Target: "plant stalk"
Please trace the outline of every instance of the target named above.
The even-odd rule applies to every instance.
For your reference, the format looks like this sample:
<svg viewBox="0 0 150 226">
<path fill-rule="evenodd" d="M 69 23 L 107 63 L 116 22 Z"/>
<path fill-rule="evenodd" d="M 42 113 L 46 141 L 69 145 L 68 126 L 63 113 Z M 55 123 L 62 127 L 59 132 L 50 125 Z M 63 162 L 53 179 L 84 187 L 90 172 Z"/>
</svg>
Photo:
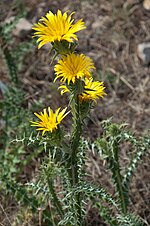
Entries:
<svg viewBox="0 0 150 226">
<path fill-rule="evenodd" d="M 53 182 L 47 175 L 47 179 L 49 191 L 51 194 L 52 195 L 54 204 L 58 212 L 63 219 L 63 215 L 64 215 L 62 207 L 60 202 L 55 192 L 54 185 L 53 187 Z"/>
<path fill-rule="evenodd" d="M 74 122 L 74 129 L 72 134 L 71 147 L 71 161 L 70 165 L 71 171 L 70 175 L 71 177 L 71 183 L 72 187 L 76 186 L 78 183 L 79 182 L 78 171 L 79 170 L 77 157 L 79 144 L 80 139 L 82 132 L 82 127 L 80 109 L 80 104 L 78 94 L 75 94 L 74 97 L 74 102 L 72 108 L 73 108 L 72 110 L 74 114 L 73 116 Z M 77 210 L 78 220 L 78 225 L 81 225 L 82 220 L 81 207 L 81 199 L 80 194 L 76 194 L 75 196 L 76 202 L 75 206 Z"/>
<path fill-rule="evenodd" d="M 119 197 L 121 205 L 122 213 L 125 214 L 127 213 L 127 205 L 126 201 L 124 188 L 123 185 L 122 176 L 120 170 L 119 160 L 118 155 L 118 146 L 117 141 L 114 141 L 113 146 L 114 158 L 113 163 L 114 167 L 113 165 L 114 170 L 113 171 L 114 177 L 116 184 L 117 190 L 119 194 Z"/>
</svg>

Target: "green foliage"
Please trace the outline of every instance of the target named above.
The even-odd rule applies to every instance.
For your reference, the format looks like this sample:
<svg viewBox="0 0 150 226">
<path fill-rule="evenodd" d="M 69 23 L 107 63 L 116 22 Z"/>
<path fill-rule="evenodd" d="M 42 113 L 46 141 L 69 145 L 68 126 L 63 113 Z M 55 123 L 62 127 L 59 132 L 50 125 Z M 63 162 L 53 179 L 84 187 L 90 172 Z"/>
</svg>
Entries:
<svg viewBox="0 0 150 226">
<path fill-rule="evenodd" d="M 67 193 L 63 200 L 66 203 L 70 200 L 68 207 L 69 212 L 66 212 L 66 217 L 62 220 L 60 225 L 64 225 L 69 224 L 70 220 L 69 218 L 71 217 L 71 222 L 75 222 L 71 224 L 74 225 L 78 224 L 76 223 L 81 223 L 81 222 L 77 222 L 77 216 L 76 218 L 77 213 L 75 211 L 75 202 L 76 202 L 75 198 L 74 198 L 77 194 L 81 196 L 84 201 L 82 204 L 83 205 L 82 208 L 83 213 L 82 214 L 84 220 L 85 214 L 85 209 L 84 211 L 85 205 L 88 199 L 92 200 L 93 206 L 100 202 L 100 203 L 105 202 L 111 206 L 112 208 L 112 205 L 117 208 L 117 204 L 110 194 L 105 191 L 106 190 L 101 187 L 96 187 L 96 186 L 85 181 L 78 186 L 77 187 L 71 188 L 67 191 Z M 108 212 L 109 210 L 109 208 L 104 205 L 101 204 L 103 208 L 105 208 Z M 82 224 L 81 225 L 84 223 L 82 221 Z M 68 218 L 68 222 L 67 220 Z"/>
<path fill-rule="evenodd" d="M 115 216 L 112 215 L 112 207 L 109 208 L 103 205 L 99 202 L 96 202 L 94 206 L 95 207 L 98 209 L 100 215 L 105 222 L 110 226 L 117 226 L 118 224 L 117 225 L 117 220 Z"/>
<path fill-rule="evenodd" d="M 120 216 L 120 219 L 124 219 L 121 224 L 121 221 L 119 221 L 119 225 L 128 225 L 124 223 L 127 221 L 127 218 L 131 224 L 129 222 L 129 225 L 142 225 L 144 224 L 140 220 L 135 223 L 137 218 L 132 215 L 128 214 L 127 211 L 129 200 L 129 187 L 133 174 L 137 168 L 138 164 L 138 162 L 142 160 L 143 155 L 145 154 L 148 149 L 150 144 L 150 140 L 149 137 L 136 138 L 131 132 L 124 128 L 126 125 L 124 124 L 120 125 L 113 123 L 111 123 L 111 120 L 107 120 L 102 123 L 102 124 L 104 128 L 104 134 L 102 138 L 98 138 L 95 144 L 95 150 L 99 153 L 102 158 L 106 160 L 108 167 L 111 171 L 112 173 L 112 177 L 116 190 L 117 200 L 119 201 L 121 209 L 120 209 L 123 214 L 119 215 L 125 217 L 121 218 Z M 120 146 L 123 142 L 130 142 L 133 148 L 133 152 L 132 159 L 129 155 L 129 161 L 128 166 L 125 167 L 125 170 L 120 164 L 120 157 L 121 153 Z"/>
<path fill-rule="evenodd" d="M 35 141 L 33 137 L 32 140 L 37 148 L 37 141 L 45 148 L 46 152 L 49 150 L 49 157 L 46 157 L 42 165 L 40 176 L 40 180 L 36 182 L 27 185 L 32 187 L 34 191 L 33 193 L 36 194 L 36 197 L 42 197 L 41 203 L 45 202 L 45 206 L 49 199 L 57 209 L 51 209 L 51 221 L 53 221 L 53 225 L 69 225 L 72 221 L 71 225 L 75 225 L 79 224 L 84 225 L 84 220 L 82 222 L 77 222 L 77 214 L 75 206 L 77 205 L 75 197 L 77 195 L 81 196 L 84 201 L 82 204 L 82 219 L 86 219 L 85 218 L 85 204 L 89 198 L 92 202 L 94 207 L 98 208 L 99 212 L 101 216 L 105 221 L 108 225 L 112 226 L 129 225 L 133 225 L 138 226 L 143 224 L 140 218 L 129 213 L 121 214 L 122 211 L 120 207 L 120 198 L 118 194 L 117 201 L 115 196 L 114 198 L 102 187 L 98 187 L 93 184 L 89 184 L 86 180 L 83 180 L 86 174 L 84 166 L 87 150 L 95 150 L 103 152 L 103 150 L 99 149 L 100 139 L 97 143 L 92 143 L 88 140 L 82 139 L 80 143 L 80 148 L 81 152 L 78 156 L 78 164 L 80 168 L 80 178 L 79 182 L 76 186 L 72 187 L 68 179 L 68 173 L 63 163 L 64 159 L 62 158 L 58 160 L 57 155 L 59 152 L 57 148 L 54 148 L 47 145 L 44 138 L 42 143 L 40 137 Z M 111 126 L 110 130 L 112 135 L 113 134 L 117 135 L 121 134 L 117 131 L 116 126 L 120 128 L 123 134 L 127 134 L 127 131 L 123 129 L 123 126 L 117 125 L 115 123 L 115 127 Z M 61 187 L 61 191 L 56 193 L 57 181 L 58 177 L 62 180 L 58 182 Z M 58 218 L 54 220 L 56 215 L 60 215 L 60 220 L 58 216 Z M 148 144 L 147 138 L 145 143 L 146 147 Z M 105 152 L 104 157 L 108 158 Z M 111 212 L 113 208 L 115 211 Z M 115 212 L 120 213 L 116 215 Z M 118 182 L 114 180 L 116 184 Z M 118 189 L 118 187 L 115 188 Z"/>
<path fill-rule="evenodd" d="M 137 168 L 139 162 L 143 160 L 142 159 L 143 155 L 147 154 L 147 151 L 150 146 L 150 137 L 146 136 L 141 138 L 142 139 L 137 140 L 133 135 L 129 133 L 125 133 L 125 138 L 127 141 L 129 140 L 135 148 L 136 149 L 135 152 L 134 156 L 130 159 L 130 163 L 129 164 L 127 168 L 126 166 L 125 172 L 123 178 L 123 183 L 127 190 L 129 190 L 130 182 L 133 175 Z"/>
<path fill-rule="evenodd" d="M 12 30 L 14 29 L 20 18 L 24 17 L 26 13 L 23 9 L 12 21 L 4 24 L 4 23 L 0 25 L 0 50 L 2 54 L 8 68 L 8 73 L 10 80 L 10 84 L 6 86 L 3 82 L 0 81 L 0 90 L 2 94 L 2 98 L 0 101 L 1 129 L 0 154 L 0 189 L 7 196 L 12 196 L 18 201 L 19 205 L 27 206 L 32 209 L 33 212 L 37 211 L 38 207 L 40 206 L 39 201 L 36 197 L 24 184 L 21 180 L 21 176 L 23 173 L 25 166 L 28 164 L 40 154 L 42 150 L 38 149 L 34 151 L 28 149 L 24 142 L 18 142 L 19 137 L 25 136 L 29 136 L 31 132 L 29 125 L 29 119 L 31 119 L 31 114 L 27 108 L 27 103 L 24 92 L 21 87 L 21 81 L 19 81 L 18 70 L 22 63 L 24 56 L 32 47 L 32 43 L 28 42 L 21 42 L 18 46 L 12 42 L 14 42 L 12 34 Z M 44 214 L 44 216 L 47 216 L 46 210 Z M 15 139 L 17 142 L 13 142 Z"/>
<path fill-rule="evenodd" d="M 13 179 L 10 179 L 7 175 L 7 174 L 4 175 L 2 175 L 2 182 L 4 182 L 3 185 L 4 185 L 3 189 L 5 188 L 7 193 L 13 194 L 18 201 L 19 203 L 23 203 L 24 205 L 28 205 L 33 208 L 32 209 L 34 212 L 37 209 L 38 205 L 38 201 L 34 195 L 34 194 L 31 195 L 28 191 L 24 186 L 24 185 L 18 182 Z"/>
<path fill-rule="evenodd" d="M 30 161 L 33 156 L 33 154 L 29 157 L 26 158 L 27 154 L 25 145 L 22 143 L 14 143 L 12 142 L 17 136 L 25 134 L 30 134 L 30 129 L 28 129 L 28 120 L 31 116 L 29 111 L 27 109 L 27 103 L 25 99 L 25 95 L 23 90 L 22 90 L 18 75 L 18 67 L 23 59 L 24 54 L 32 47 L 32 44 L 27 42 L 20 43 L 18 46 L 13 43 L 14 41 L 12 33 L 13 30 L 16 26 L 20 18 L 25 17 L 26 13 L 25 8 L 20 5 L 18 6 L 19 11 L 18 15 L 13 18 L 10 22 L 0 24 L 0 37 L 1 35 L 0 44 L 0 49 L 3 54 L 6 64 L 8 68 L 10 79 L 10 85 L 6 86 L 5 84 L 0 81 L 0 89 L 2 93 L 2 100 L 0 100 L 0 104 L 1 126 L 1 138 L 0 167 L 2 181 L 5 177 L 9 180 L 11 179 L 16 180 L 19 175 L 22 171 L 25 165 Z"/>
<path fill-rule="evenodd" d="M 0 46 L 3 53 L 3 55 L 5 59 L 6 63 L 8 67 L 10 78 L 13 83 L 17 84 L 18 82 L 17 66 L 16 65 L 12 52 L 11 53 L 9 46 L 8 48 L 7 40 L 5 38 L 5 34 L 4 36 L 3 31 L 1 27 L 0 28 L 0 34 L 2 38 L 1 39 L 1 43 L 0 41 L 1 46 Z"/>
<path fill-rule="evenodd" d="M 17 24 L 17 23 L 20 18 L 20 14 L 19 16 L 15 18 L 15 19 L 8 23 L 4 24 L 0 26 L 0 34 L 1 38 L 0 45 L 2 51 L 8 67 L 11 80 L 11 81 L 15 83 L 15 84 L 18 83 L 17 67 L 14 59 L 12 51 L 11 52 L 9 44 L 12 40 L 12 33 L 11 33 L 13 29 Z"/>
<path fill-rule="evenodd" d="M 2 133 L 1 138 L 0 162 L 0 178 L 1 184 L 0 189 L 6 188 L 5 192 L 10 191 L 15 192 L 15 196 L 20 197 L 26 197 L 26 195 L 22 195 L 25 191 L 23 186 L 20 187 L 20 185 L 17 181 L 20 174 L 28 163 L 39 154 L 39 151 L 32 152 L 29 156 L 27 153 L 25 144 L 18 142 L 12 142 L 12 140 L 16 139 L 16 136 L 20 136 L 17 134 L 29 134 L 31 130 L 27 130 L 28 123 L 27 120 L 30 114 L 27 110 L 24 109 L 24 96 L 23 91 L 19 89 L 14 87 L 8 87 L 3 94 L 3 99 L 0 103 L 0 113 L 2 117 L 3 126 L 1 132 Z"/>
<path fill-rule="evenodd" d="M 0 25 L 0 38 L 1 36 L 0 43 L 0 49 L 2 53 L 9 71 L 10 80 L 15 86 L 19 83 L 18 70 L 23 58 L 23 57 L 33 46 L 32 42 L 26 42 L 26 41 L 19 44 L 18 46 L 14 47 L 13 40 L 12 31 L 16 26 L 20 18 L 21 18 L 25 17 L 26 13 L 25 9 L 23 8 L 17 16 L 11 21 L 7 23 L 3 24 Z"/>
<path fill-rule="evenodd" d="M 35 137 L 24 138 L 24 142 L 30 146 L 40 147 L 44 149 L 48 155 L 44 159 L 40 169 L 40 173 L 36 181 L 37 182 L 31 182 L 26 184 L 27 188 L 35 195 L 38 200 L 40 204 L 40 208 L 46 208 L 46 207 L 50 201 L 51 205 L 51 214 L 50 219 L 53 225 L 69 225 L 72 221 L 71 225 L 75 225 L 79 224 L 84 225 L 85 211 L 85 206 L 88 199 L 92 200 L 93 204 L 98 206 L 99 200 L 105 203 L 118 209 L 118 205 L 111 195 L 107 192 L 101 187 L 97 187 L 93 184 L 90 184 L 83 179 L 85 175 L 85 171 L 84 166 L 86 151 L 87 151 L 86 140 L 82 139 L 80 144 L 80 148 L 81 152 L 78 156 L 79 173 L 80 177 L 79 183 L 73 187 L 71 186 L 70 181 L 68 177 L 68 171 L 64 163 L 65 153 L 64 154 L 64 158 L 58 158 L 59 153 L 59 149 L 55 148 L 46 142 L 46 138 L 41 139 L 39 136 Z M 78 212 L 75 207 L 76 207 L 76 200 L 74 197 L 78 196 L 85 200 L 82 203 L 82 222 L 78 222 L 78 217 L 77 219 Z M 57 188 L 57 182 L 59 178 L 59 185 L 61 189 L 57 189 L 61 191 L 56 192 Z M 111 209 L 102 204 L 102 208 L 108 211 Z M 63 153 L 64 151 L 60 152 Z M 57 218 L 54 217 L 57 216 Z"/>
<path fill-rule="evenodd" d="M 8 43 L 12 42 L 12 31 L 16 26 L 18 22 L 20 19 L 25 17 L 27 13 L 26 9 L 23 7 L 19 7 L 19 11 L 18 13 L 11 21 L 1 24 L 0 28 L 2 37 L 5 37 L 5 41 Z"/>
<path fill-rule="evenodd" d="M 27 132 L 26 125 L 28 124 L 27 121 L 26 121 L 30 114 L 27 110 L 23 109 L 26 104 L 23 91 L 22 90 L 15 87 L 7 87 L 7 90 L 3 92 L 3 98 L 0 102 L 0 112 L 2 116 L 3 126 L 2 130 L 3 128 L 2 139 L 4 148 L 8 148 L 10 145 L 10 141 L 16 137 L 16 134 L 20 134 L 22 131 Z"/>
<path fill-rule="evenodd" d="M 43 221 L 48 222 L 48 225 L 59 225 L 68 226 L 85 225 L 85 220 L 86 214 L 85 210 L 86 204 L 89 199 L 92 201 L 94 207 L 98 209 L 99 213 L 108 225 L 112 226 L 129 225 L 142 226 L 143 224 L 139 218 L 127 212 L 127 208 L 129 196 L 129 182 L 134 171 L 137 167 L 138 162 L 142 157 L 149 145 L 149 138 L 145 137 L 139 141 L 132 134 L 125 130 L 123 125 L 114 124 L 109 121 L 104 122 L 104 134 L 102 138 L 97 140 L 95 143 L 91 143 L 90 140 L 81 139 L 79 143 L 79 148 L 76 158 L 78 170 L 78 183 L 74 184 L 74 187 L 70 182 L 69 175 L 70 169 L 66 163 L 68 160 L 68 147 L 65 143 L 64 146 L 57 142 L 54 142 L 55 137 L 42 137 L 32 134 L 28 137 L 27 134 L 22 139 L 16 138 L 13 142 L 9 143 L 11 139 L 19 130 L 22 135 L 23 127 L 22 118 L 26 118 L 25 112 L 22 107 L 23 95 L 21 91 L 19 96 L 19 93 L 17 89 L 10 89 L 5 94 L 5 102 L 1 106 L 3 118 L 8 128 L 4 131 L 9 135 L 5 141 L 5 152 L 1 152 L 1 156 L 0 165 L 2 166 L 1 171 L 1 181 L 3 188 L 10 194 L 14 194 L 14 196 L 21 204 L 31 208 L 32 212 L 37 212 L 38 208 L 42 208 L 43 212 Z M 99 152 L 107 162 L 112 174 L 113 179 L 116 189 L 116 194 L 114 198 L 101 186 L 98 187 L 92 184 L 90 184 L 84 179 L 86 175 L 85 164 L 87 150 Z M 37 157 L 42 151 L 45 151 L 46 155 L 40 170 L 40 177 L 35 182 L 31 182 L 24 184 L 17 181 L 18 176 L 22 171 L 24 166 L 26 166 L 32 159 Z M 129 166 L 125 170 L 123 175 L 119 160 L 120 155 L 119 144 L 125 141 L 130 141 L 136 150 L 137 151 L 130 161 Z M 78 216 L 79 212 L 77 208 L 78 204 L 78 199 L 81 199 L 82 196 L 80 219 Z M 25 150 L 26 145 L 30 149 L 35 150 L 27 156 Z M 61 189 L 57 192 L 57 184 L 56 182 L 59 177 L 59 185 Z M 113 213 L 109 210 L 113 208 L 115 210 Z M 15 132 L 10 129 L 16 128 Z M 50 202 L 51 208 L 49 209 L 48 207 Z"/>
<path fill-rule="evenodd" d="M 119 225 L 120 226 L 143 226 L 144 224 L 142 220 L 137 216 L 133 214 L 130 213 L 124 216 L 122 215 L 118 215 L 117 218 Z"/>
<path fill-rule="evenodd" d="M 104 126 L 106 133 L 106 140 L 105 137 L 102 141 L 102 144 L 104 152 L 107 157 L 108 166 L 111 170 L 113 179 L 116 187 L 116 192 L 118 193 L 118 197 L 120 201 L 121 208 L 123 213 L 125 214 L 127 210 L 128 200 L 128 196 L 125 188 L 122 182 L 123 181 L 123 177 L 122 177 L 120 164 L 119 159 L 119 145 L 121 141 L 120 131 L 122 127 L 115 124 L 111 124 L 109 121 L 105 121 L 107 122 L 104 122 Z M 100 146 L 101 144 L 101 140 L 99 140 Z"/>
</svg>

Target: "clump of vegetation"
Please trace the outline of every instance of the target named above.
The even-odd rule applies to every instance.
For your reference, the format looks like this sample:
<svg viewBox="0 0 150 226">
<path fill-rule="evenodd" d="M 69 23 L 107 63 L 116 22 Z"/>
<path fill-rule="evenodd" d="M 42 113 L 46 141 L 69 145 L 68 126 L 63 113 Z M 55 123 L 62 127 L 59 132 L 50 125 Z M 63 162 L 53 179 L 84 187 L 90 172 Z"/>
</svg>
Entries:
<svg viewBox="0 0 150 226">
<path fill-rule="evenodd" d="M 60 82 L 58 90 L 61 90 L 61 95 L 68 95 L 68 106 L 63 109 L 59 107 L 54 111 L 49 107 L 38 113 L 34 113 L 38 120 L 30 119 L 31 126 L 27 125 L 22 119 L 26 119 L 31 117 L 29 112 L 25 112 L 23 106 L 23 93 L 19 91 L 15 62 L 13 61 L 13 70 L 9 59 L 10 57 L 5 48 L 2 48 L 9 68 L 12 81 L 16 85 L 5 92 L 5 100 L 1 108 L 3 116 L 5 134 L 2 147 L 0 169 L 2 173 L 0 177 L 2 184 L 1 190 L 5 188 L 6 193 L 14 194 L 20 204 L 27 207 L 26 212 L 21 212 L 22 208 L 18 214 L 16 225 L 20 223 L 24 219 L 19 215 L 32 218 L 35 212 L 41 211 L 41 225 L 81 226 L 86 225 L 86 205 L 89 199 L 94 207 L 96 207 L 100 215 L 107 224 L 111 226 L 133 226 L 141 226 L 145 224 L 142 219 L 134 213 L 130 212 L 128 207 L 130 202 L 129 191 L 133 174 L 137 167 L 138 163 L 146 152 L 150 143 L 150 137 L 136 138 L 133 134 L 126 129 L 126 125 L 119 125 L 114 123 L 109 119 L 102 122 L 104 131 L 102 137 L 97 139 L 93 142 L 88 139 L 83 138 L 84 125 L 86 119 L 89 115 L 91 110 L 97 102 L 99 98 L 104 98 L 106 94 L 103 82 L 95 81 L 92 72 L 95 68 L 93 61 L 88 57 L 83 54 L 76 54 L 76 48 L 78 39 L 75 33 L 85 28 L 84 22 L 80 20 L 75 23 L 72 19 L 72 14 L 64 13 L 63 15 L 59 9 L 56 14 L 49 12 L 38 23 L 34 25 L 35 34 L 38 38 L 38 47 L 40 48 L 47 43 L 51 43 L 51 53 L 55 52 L 53 58 L 59 57 L 57 64 L 54 66 L 55 76 L 54 83 L 57 79 Z M 87 151 L 91 149 L 101 158 L 107 163 L 107 167 L 111 172 L 112 180 L 115 190 L 115 195 L 110 194 L 102 184 L 98 186 L 86 180 L 86 167 Z M 19 180 L 19 176 L 24 168 L 29 162 L 43 151 L 45 152 L 38 176 L 28 183 L 24 183 Z M 133 151 L 127 166 L 122 166 L 120 162 L 121 153 L 120 149 L 122 142 L 130 142 Z M 72 126 L 69 133 L 60 123 L 71 114 L 72 122 Z M 32 152 L 26 157 L 26 150 L 28 146 Z M 38 133 L 31 131 L 32 126 L 37 127 Z M 17 138 L 10 142 L 15 135 Z M 11 128 L 15 127 L 12 134 Z"/>
</svg>

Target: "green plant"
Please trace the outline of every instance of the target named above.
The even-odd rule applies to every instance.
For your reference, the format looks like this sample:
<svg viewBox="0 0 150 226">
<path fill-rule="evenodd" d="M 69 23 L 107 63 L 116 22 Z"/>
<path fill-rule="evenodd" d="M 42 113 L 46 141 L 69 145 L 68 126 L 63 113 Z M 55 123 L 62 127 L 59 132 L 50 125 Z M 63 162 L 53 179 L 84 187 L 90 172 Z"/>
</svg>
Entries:
<svg viewBox="0 0 150 226">
<path fill-rule="evenodd" d="M 30 153 L 32 154 L 27 153 L 27 148 L 22 142 L 14 143 L 13 140 L 20 134 L 29 136 L 31 133 L 28 120 L 31 116 L 31 114 L 27 108 L 27 103 L 24 92 L 22 88 L 22 84 L 18 76 L 19 72 L 19 67 L 21 64 L 24 56 L 33 46 L 32 42 L 23 42 L 18 45 L 14 45 L 13 41 L 12 30 L 14 29 L 20 18 L 24 17 L 26 14 L 24 7 L 11 22 L 0 24 L 0 50 L 7 69 L 8 67 L 8 72 L 9 84 L 6 85 L 4 82 L 0 81 L 0 89 L 2 97 L 0 101 L 0 114 L 1 118 L 0 123 L 0 132 L 1 136 L 0 147 L 0 190 L 6 195 L 6 199 L 13 194 L 14 197 L 21 203 L 27 204 L 34 210 L 38 208 L 38 202 L 34 196 L 32 197 L 30 194 L 20 181 L 20 175 L 23 174 L 24 167 L 41 153 L 40 149 L 35 152 Z"/>
<path fill-rule="evenodd" d="M 59 9 L 56 14 L 49 12 L 46 17 L 41 20 L 45 23 L 40 22 L 34 25 L 35 36 L 38 36 L 39 48 L 49 42 L 52 46 L 51 53 L 54 52 L 54 57 L 60 57 L 54 68 L 56 76 L 55 80 L 60 79 L 59 89 L 62 89 L 61 94 L 67 93 L 69 98 L 68 111 L 66 107 L 62 110 L 59 108 L 54 111 L 49 107 L 38 113 L 34 113 L 38 120 L 36 121 L 31 121 L 31 126 L 36 126 L 39 134 L 31 133 L 30 137 L 27 132 L 23 137 L 17 136 L 13 143 L 19 144 L 20 143 L 29 148 L 34 152 L 22 160 L 20 157 L 26 153 L 17 147 L 16 154 L 12 157 L 10 153 L 5 154 L 4 163 L 6 175 L 3 170 L 2 178 L 7 191 L 11 191 L 20 202 L 25 205 L 34 212 L 42 208 L 42 223 L 47 225 L 78 226 L 82 226 L 86 225 L 86 205 L 90 199 L 93 207 L 96 207 L 104 221 L 110 226 L 131 225 L 137 226 L 144 225 L 142 219 L 134 214 L 129 212 L 128 208 L 129 200 L 129 191 L 131 179 L 139 161 L 146 152 L 150 143 L 150 139 L 145 137 L 138 140 L 135 136 L 126 130 L 124 125 L 120 125 L 113 123 L 109 120 L 102 122 L 104 130 L 102 137 L 93 142 L 82 137 L 84 126 L 84 122 L 97 99 L 106 95 L 104 90 L 105 88 L 102 82 L 94 81 L 91 71 L 95 68 L 91 59 L 82 54 L 77 55 L 75 51 L 77 37 L 76 32 L 85 28 L 83 21 L 80 20 L 73 24 L 71 18 L 72 14 L 68 16 L 66 11 L 63 15 Z M 101 184 L 99 186 L 87 181 L 85 163 L 87 156 L 87 150 L 92 150 L 107 162 L 108 169 L 111 171 L 113 182 L 115 189 L 115 195 L 110 194 Z M 23 167 L 29 163 L 32 158 L 36 158 L 41 152 L 45 152 L 38 176 L 29 182 L 24 184 L 18 181 L 18 176 L 22 171 Z M 129 166 L 123 170 L 120 161 L 120 143 L 129 141 L 135 150 L 135 154 L 129 162 Z M 72 114 L 72 127 L 69 131 L 60 125 L 62 120 L 69 114 Z M 14 168 L 12 172 L 7 169 L 7 165 L 10 165 L 9 161 L 14 164 Z M 20 112 L 14 112 L 18 116 Z M 19 164 L 19 172 L 17 167 Z"/>
<path fill-rule="evenodd" d="M 55 66 L 54 69 L 56 76 L 55 80 L 61 77 L 60 83 L 61 94 L 69 93 L 69 97 L 73 123 L 72 133 L 66 137 L 59 127 L 58 129 L 56 125 L 61 123 L 59 119 L 57 124 L 58 113 L 53 114 L 49 108 L 49 115 L 44 109 L 44 113 L 34 114 L 41 120 L 33 123 L 32 125 L 39 127 L 38 130 L 43 130 L 43 135 L 50 130 L 51 134 L 46 138 L 47 144 L 52 145 L 50 153 L 50 160 L 47 165 L 42 176 L 45 180 L 48 187 L 47 192 L 52 195 L 53 204 L 56 208 L 61 219 L 56 219 L 58 225 L 85 225 L 85 211 L 83 203 L 89 198 L 93 201 L 98 208 L 104 220 L 110 225 L 117 225 L 124 224 L 127 218 L 133 225 L 143 224 L 140 220 L 132 214 L 128 213 L 129 193 L 129 182 L 133 172 L 142 156 L 148 148 L 148 140 L 143 142 L 138 142 L 134 136 L 122 128 L 124 127 L 112 123 L 108 120 L 103 123 L 105 132 L 103 138 L 97 140 L 96 144 L 98 149 L 100 148 L 105 158 L 112 173 L 112 176 L 116 191 L 115 197 L 113 197 L 101 187 L 95 187 L 95 185 L 88 183 L 84 178 L 85 174 L 85 163 L 86 149 L 81 138 L 84 124 L 84 120 L 87 116 L 92 105 L 92 101 L 104 96 L 104 88 L 102 83 L 90 81 L 90 71 L 94 67 L 91 60 L 82 55 L 77 55 L 73 53 L 76 45 L 72 45 L 72 40 L 70 40 L 70 34 L 75 39 L 77 38 L 71 33 L 71 26 L 74 26 L 74 32 L 84 28 L 80 21 L 74 25 L 70 22 L 70 18 L 63 23 L 63 19 L 67 18 L 67 14 L 61 14 L 60 10 L 55 17 L 56 22 L 50 20 L 54 15 L 50 12 L 44 20 L 44 25 L 39 23 L 33 28 L 36 32 L 35 35 L 39 37 L 39 48 L 49 41 L 52 45 L 52 48 L 55 52 L 55 56 L 61 55 L 61 58 Z M 136 154 L 129 164 L 130 167 L 126 169 L 124 175 L 120 165 L 119 152 L 119 147 L 120 143 L 127 140 L 131 142 L 135 148 L 137 146 Z M 53 36 L 56 30 L 49 32 L 49 24 L 55 27 L 58 22 L 63 24 L 58 35 Z M 56 192 L 55 180 L 61 174 L 61 193 Z M 64 35 L 63 30 L 68 22 L 70 27 L 70 31 Z M 112 215 L 107 205 L 114 206 L 116 214 Z M 52 154 L 56 148 L 55 155 Z M 62 194 L 62 200 L 59 199 Z M 46 30 L 43 32 L 43 27 Z M 53 120 L 56 116 L 56 121 Z M 61 31 L 63 34 L 61 37 Z"/>
<path fill-rule="evenodd" d="M 150 143 L 150 138 L 147 136 L 138 139 L 129 131 L 125 128 L 126 124 L 119 125 L 111 122 L 111 120 L 107 120 L 102 122 L 104 129 L 104 133 L 102 138 L 98 138 L 96 142 L 97 147 L 101 157 L 106 160 L 108 167 L 112 173 L 112 177 L 116 192 L 116 197 L 119 203 L 120 208 L 120 214 L 125 217 L 120 216 L 119 221 L 120 225 L 124 225 L 124 224 L 127 218 L 130 223 L 129 225 L 138 225 L 142 225 L 139 218 L 134 217 L 134 214 L 128 213 L 129 195 L 129 190 L 132 177 L 138 166 L 138 162 L 142 160 L 143 155 L 145 155 L 149 147 Z M 132 146 L 132 156 L 129 156 L 129 162 L 127 166 L 121 166 L 120 161 L 121 154 L 121 150 L 120 145 L 124 142 L 129 142 Z M 120 223 L 122 218 L 122 224 Z"/>
</svg>

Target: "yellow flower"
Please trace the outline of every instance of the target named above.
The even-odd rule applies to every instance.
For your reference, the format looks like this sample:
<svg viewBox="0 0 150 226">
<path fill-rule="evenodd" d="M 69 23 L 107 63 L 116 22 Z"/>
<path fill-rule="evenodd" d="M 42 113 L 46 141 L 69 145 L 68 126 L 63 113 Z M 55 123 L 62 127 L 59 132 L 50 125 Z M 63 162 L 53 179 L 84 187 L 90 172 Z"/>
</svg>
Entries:
<svg viewBox="0 0 150 226">
<path fill-rule="evenodd" d="M 36 129 L 39 130 L 43 130 L 42 135 L 46 134 L 44 133 L 48 131 L 52 132 L 55 131 L 58 127 L 58 126 L 62 120 L 69 112 L 65 113 L 67 108 L 63 109 L 60 113 L 60 108 L 59 108 L 54 112 L 52 111 L 50 107 L 48 107 L 48 114 L 45 108 L 42 113 L 41 111 L 40 114 L 37 113 L 33 113 L 41 120 L 35 122 L 31 121 L 32 125 L 30 126 L 35 126 L 40 127 Z"/>
<path fill-rule="evenodd" d="M 86 77 L 84 81 L 85 85 L 84 88 L 84 92 L 82 92 L 79 96 L 79 98 L 81 102 L 84 101 L 95 101 L 100 97 L 104 98 L 103 97 L 107 94 L 104 92 L 105 87 L 103 86 L 103 82 L 95 81 L 94 82 L 92 78 L 88 79 Z M 58 89 L 62 89 L 61 91 L 61 95 L 62 95 L 67 92 L 70 92 L 69 88 L 67 88 L 67 86 L 63 84 L 61 85 L 60 85 Z"/>
<path fill-rule="evenodd" d="M 33 29 L 34 30 L 36 31 L 34 37 L 36 36 L 39 37 L 37 41 L 38 42 L 39 42 L 38 48 L 40 48 L 47 43 L 50 42 L 60 41 L 65 40 L 68 42 L 73 42 L 73 40 L 78 40 L 77 36 L 74 33 L 86 28 L 82 19 L 73 24 L 74 20 L 75 19 L 71 19 L 72 13 L 68 16 L 66 11 L 63 15 L 62 13 L 59 9 L 57 12 L 57 14 L 53 14 L 50 10 L 46 15 L 46 16 L 41 18 L 40 21 L 42 21 L 42 23 L 38 22 L 37 25 L 35 22 Z"/>
<path fill-rule="evenodd" d="M 72 83 L 75 83 L 77 78 L 78 79 L 85 78 L 85 77 L 90 78 L 91 76 L 91 69 L 95 69 L 94 65 L 91 59 L 83 54 L 77 55 L 73 53 L 63 56 L 62 57 L 55 66 L 54 69 L 56 76 L 55 80 L 60 77 L 62 77 L 61 82 L 67 82 L 69 86 L 71 80 Z"/>
<path fill-rule="evenodd" d="M 85 78 L 85 82 L 84 91 L 83 93 L 79 95 L 80 101 L 89 101 L 91 100 L 96 102 L 96 100 L 100 97 L 104 98 L 102 97 L 107 94 L 104 92 L 105 87 L 103 86 L 103 82 L 95 81 L 94 82 L 92 78 L 89 79 Z"/>
<path fill-rule="evenodd" d="M 71 92 L 70 91 L 67 87 L 66 85 L 60 85 L 58 89 L 63 89 L 61 91 L 61 95 L 62 95 L 67 92 Z"/>
</svg>

